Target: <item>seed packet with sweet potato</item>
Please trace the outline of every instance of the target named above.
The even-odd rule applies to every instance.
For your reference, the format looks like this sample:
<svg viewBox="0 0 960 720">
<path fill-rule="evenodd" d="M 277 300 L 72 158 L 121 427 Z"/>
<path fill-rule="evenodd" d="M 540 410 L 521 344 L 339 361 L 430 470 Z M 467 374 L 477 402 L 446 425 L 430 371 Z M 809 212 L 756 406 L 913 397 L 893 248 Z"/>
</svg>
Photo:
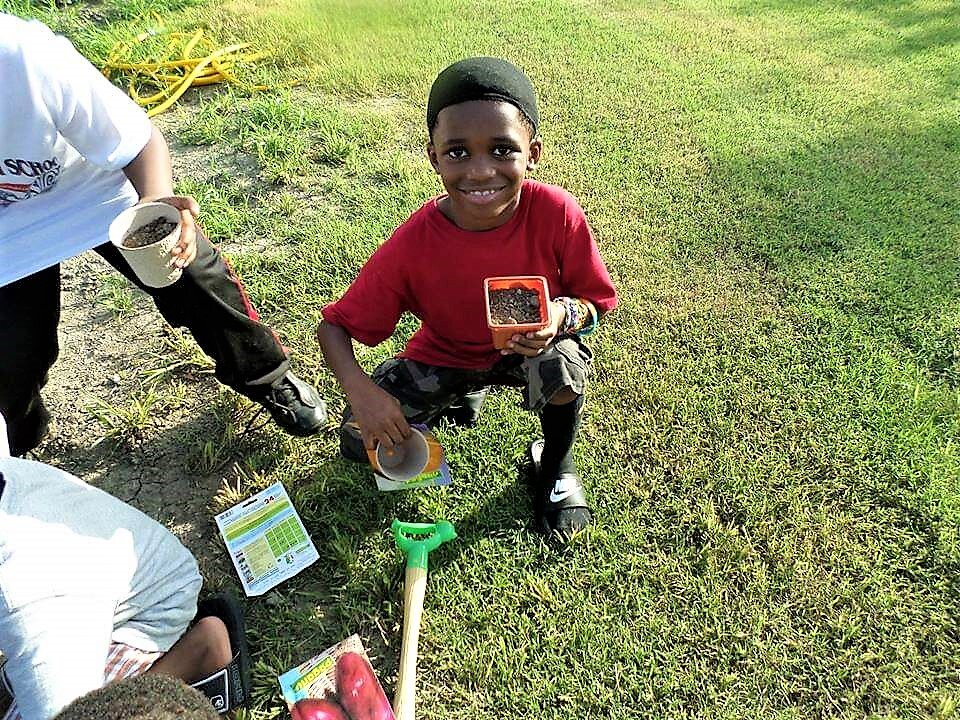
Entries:
<svg viewBox="0 0 960 720">
<path fill-rule="evenodd" d="M 377 679 L 359 636 L 353 635 L 280 676 L 279 682 L 293 720 L 395 720 L 394 714 L 380 683 Z"/>
</svg>

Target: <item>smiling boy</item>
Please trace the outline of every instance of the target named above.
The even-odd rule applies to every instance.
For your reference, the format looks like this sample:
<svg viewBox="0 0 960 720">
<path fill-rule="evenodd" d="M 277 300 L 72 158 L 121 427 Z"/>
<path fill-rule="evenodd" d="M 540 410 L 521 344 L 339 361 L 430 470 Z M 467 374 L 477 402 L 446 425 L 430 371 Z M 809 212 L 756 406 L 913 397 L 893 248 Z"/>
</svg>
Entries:
<svg viewBox="0 0 960 720">
<path fill-rule="evenodd" d="M 466 401 L 481 399 L 488 385 L 521 386 L 526 408 L 538 413 L 545 438 L 530 446 L 535 466 L 534 503 L 537 526 L 568 538 L 593 520 L 572 455 L 592 355 L 579 337 L 594 330 L 598 317 L 616 306 L 616 294 L 583 213 L 575 199 L 563 189 L 525 178 L 538 165 L 542 150 L 535 92 L 528 78 L 508 61 L 480 56 L 457 62 L 440 73 L 431 87 L 427 110 L 428 156 L 447 193 L 429 201 L 400 226 L 369 259 L 341 299 L 324 307 L 318 337 L 327 362 L 343 387 L 349 403 L 340 432 L 343 456 L 362 461 L 378 442 L 389 447 L 410 435 L 410 423 L 431 423 Z M 545 275 L 551 299 L 549 325 L 542 331 L 513 336 L 505 350 L 495 350 L 486 321 L 483 282 L 489 276 Z M 372 346 L 391 336 L 403 312 L 412 312 L 422 323 L 398 357 L 386 360 L 368 377 L 356 361 L 350 339 Z"/>
</svg>

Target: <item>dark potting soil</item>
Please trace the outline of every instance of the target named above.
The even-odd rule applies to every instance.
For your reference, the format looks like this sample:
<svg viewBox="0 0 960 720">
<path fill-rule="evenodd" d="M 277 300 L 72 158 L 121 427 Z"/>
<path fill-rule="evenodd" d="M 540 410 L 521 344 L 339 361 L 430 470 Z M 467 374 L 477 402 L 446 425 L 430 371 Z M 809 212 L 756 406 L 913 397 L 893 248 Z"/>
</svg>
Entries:
<svg viewBox="0 0 960 720">
<path fill-rule="evenodd" d="M 171 221 L 164 218 L 157 218 L 125 236 L 122 242 L 124 247 L 133 248 L 137 248 L 146 246 L 162 240 L 176 228 L 177 223 Z"/>
<path fill-rule="evenodd" d="M 536 323 L 541 320 L 539 293 L 523 288 L 509 288 L 507 289 L 493 289 L 489 291 L 489 301 L 491 320 L 494 324 L 505 325 Z"/>
</svg>

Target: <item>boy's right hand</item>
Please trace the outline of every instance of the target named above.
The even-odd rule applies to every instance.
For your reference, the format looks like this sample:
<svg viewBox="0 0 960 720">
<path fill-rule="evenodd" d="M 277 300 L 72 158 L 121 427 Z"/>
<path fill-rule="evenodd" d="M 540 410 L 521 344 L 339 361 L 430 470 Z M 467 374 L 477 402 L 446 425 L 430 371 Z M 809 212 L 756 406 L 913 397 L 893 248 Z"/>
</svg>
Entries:
<svg viewBox="0 0 960 720">
<path fill-rule="evenodd" d="M 411 430 L 397 399 L 368 379 L 368 381 L 347 394 L 354 420 L 359 427 L 366 450 L 374 450 L 378 442 L 389 449 L 411 435 Z"/>
</svg>

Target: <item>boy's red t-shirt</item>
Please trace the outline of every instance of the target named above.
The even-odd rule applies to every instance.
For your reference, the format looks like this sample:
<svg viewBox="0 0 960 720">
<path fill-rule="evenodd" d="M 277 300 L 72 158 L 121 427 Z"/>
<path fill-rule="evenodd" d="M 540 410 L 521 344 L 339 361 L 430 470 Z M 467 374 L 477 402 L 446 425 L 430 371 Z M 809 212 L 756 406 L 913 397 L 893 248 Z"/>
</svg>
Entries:
<svg viewBox="0 0 960 720">
<path fill-rule="evenodd" d="M 601 313 L 616 307 L 616 293 L 583 212 L 571 194 L 556 186 L 525 180 L 517 210 L 506 224 L 488 231 L 463 231 L 438 210 L 436 198 L 430 200 L 394 231 L 393 235 L 370 257 L 341 299 L 322 308 L 323 319 L 345 329 L 352 338 L 372 347 L 391 336 L 404 310 L 413 313 L 422 323 L 399 356 L 436 366 L 475 369 L 489 368 L 502 356 L 493 346 L 485 315 L 484 278 L 497 276 L 545 275 L 550 296 L 580 297 L 591 301 Z"/>
</svg>

